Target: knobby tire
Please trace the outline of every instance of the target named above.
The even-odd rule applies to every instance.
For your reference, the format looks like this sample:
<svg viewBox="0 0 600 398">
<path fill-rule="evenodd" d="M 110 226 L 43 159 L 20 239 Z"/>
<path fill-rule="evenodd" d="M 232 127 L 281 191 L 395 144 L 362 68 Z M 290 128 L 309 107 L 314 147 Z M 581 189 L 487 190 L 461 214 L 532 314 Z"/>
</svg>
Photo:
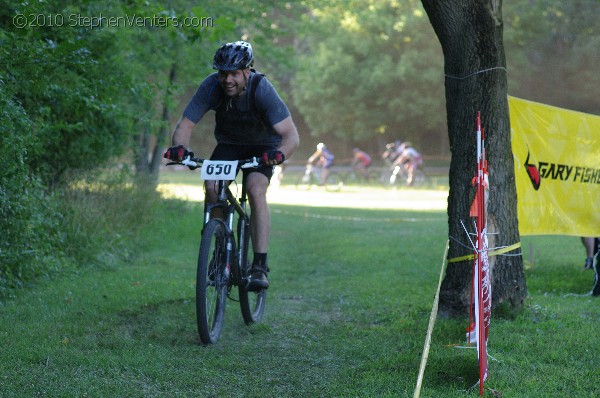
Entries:
<svg viewBox="0 0 600 398">
<path fill-rule="evenodd" d="M 224 322 L 227 293 L 229 280 L 227 269 L 227 246 L 228 236 L 227 229 L 221 220 L 212 219 L 204 227 L 199 252 L 197 271 L 196 290 L 196 306 L 198 330 L 200 338 L 203 344 L 213 344 L 217 342 L 220 336 Z"/>
</svg>

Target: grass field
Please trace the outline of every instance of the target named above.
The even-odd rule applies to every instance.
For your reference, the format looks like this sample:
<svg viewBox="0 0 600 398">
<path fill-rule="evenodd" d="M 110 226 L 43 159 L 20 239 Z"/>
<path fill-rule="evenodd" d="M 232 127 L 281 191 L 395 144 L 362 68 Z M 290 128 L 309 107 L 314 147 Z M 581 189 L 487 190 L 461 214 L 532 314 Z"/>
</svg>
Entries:
<svg viewBox="0 0 600 398">
<path fill-rule="evenodd" d="M 328 194 L 314 190 L 315 200 L 323 205 L 272 204 L 271 280 L 264 322 L 249 327 L 244 324 L 237 303 L 229 301 L 223 336 L 216 346 L 201 346 L 195 328 L 194 285 L 202 202 L 165 199 L 155 210 L 154 222 L 141 242 L 130 242 L 140 250 L 130 262 L 103 269 L 89 269 L 19 293 L 14 301 L 0 307 L 0 397 L 413 397 L 427 327 L 447 237 L 447 218 L 444 210 L 376 208 L 370 200 L 366 208 L 335 206 L 349 201 L 354 192 Z M 529 295 L 523 312 L 502 317 L 493 314 L 488 350 L 492 358 L 485 396 L 522 397 L 599 397 L 600 362 L 595 338 L 600 319 L 600 299 L 585 294 L 591 289 L 592 272 L 583 270 L 584 250 L 577 237 L 523 237 Z M 420 397 L 453 397 L 478 396 L 477 390 L 470 390 L 478 378 L 476 351 L 454 347 L 463 343 L 468 314 L 461 320 L 437 319 Z M 402 190 L 396 193 L 398 202 L 410 193 Z M 385 195 L 377 190 L 372 199 Z"/>
</svg>

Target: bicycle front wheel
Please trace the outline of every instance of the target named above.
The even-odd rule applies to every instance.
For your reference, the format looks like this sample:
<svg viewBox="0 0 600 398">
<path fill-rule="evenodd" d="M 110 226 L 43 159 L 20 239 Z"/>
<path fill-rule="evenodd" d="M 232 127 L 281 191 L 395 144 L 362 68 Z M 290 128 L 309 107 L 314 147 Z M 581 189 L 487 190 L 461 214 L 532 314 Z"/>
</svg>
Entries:
<svg viewBox="0 0 600 398">
<path fill-rule="evenodd" d="M 246 283 L 250 269 L 250 264 L 248 260 L 248 253 L 253 253 L 250 236 L 250 227 L 249 223 L 245 223 L 239 222 L 244 225 L 239 227 L 239 231 L 243 231 L 243 234 L 238 233 L 241 248 L 240 271 L 240 282 L 238 287 L 239 293 L 239 299 L 243 320 L 248 325 L 260 321 L 264 312 L 266 300 L 267 291 L 263 289 L 257 292 L 248 291 L 246 288 Z"/>
<path fill-rule="evenodd" d="M 226 228 L 222 221 L 213 218 L 204 226 L 199 253 L 196 284 L 196 307 L 198 331 L 203 344 L 213 344 L 217 342 L 220 336 L 224 321 L 227 292 L 229 280 L 229 268 L 227 263 L 227 244 L 228 236 Z"/>
<path fill-rule="evenodd" d="M 333 172 L 328 175 L 325 183 L 325 187 L 327 191 L 329 191 L 336 192 L 341 190 L 344 184 L 342 179 L 340 175 L 335 172 Z"/>
</svg>

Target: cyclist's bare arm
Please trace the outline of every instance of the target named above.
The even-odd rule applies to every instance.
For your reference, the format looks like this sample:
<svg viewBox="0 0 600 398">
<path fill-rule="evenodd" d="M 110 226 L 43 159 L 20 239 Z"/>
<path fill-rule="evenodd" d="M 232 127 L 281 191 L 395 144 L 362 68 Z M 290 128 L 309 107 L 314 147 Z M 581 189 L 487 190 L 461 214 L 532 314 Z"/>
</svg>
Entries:
<svg viewBox="0 0 600 398">
<path fill-rule="evenodd" d="M 322 153 L 322 151 L 321 150 L 317 150 L 311 155 L 307 161 L 307 164 L 312 164 L 320 162 L 323 160 Z"/>
<path fill-rule="evenodd" d="M 297 148 L 299 144 L 299 135 L 295 125 L 290 115 L 288 117 L 273 126 L 276 132 L 281 135 L 282 139 L 279 150 L 284 153 L 286 159 L 290 157 L 294 152 Z"/>
<path fill-rule="evenodd" d="M 178 122 L 176 126 L 172 136 L 171 145 L 174 146 L 182 145 L 186 147 L 189 145 L 191 135 L 192 131 L 196 124 L 187 118 L 182 116 Z"/>
</svg>

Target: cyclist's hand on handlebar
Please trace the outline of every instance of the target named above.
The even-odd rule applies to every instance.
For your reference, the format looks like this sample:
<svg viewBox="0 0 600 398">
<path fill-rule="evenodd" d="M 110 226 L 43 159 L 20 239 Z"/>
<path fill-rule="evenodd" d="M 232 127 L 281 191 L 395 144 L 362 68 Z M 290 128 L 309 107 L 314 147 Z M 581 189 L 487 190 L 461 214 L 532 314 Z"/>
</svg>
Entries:
<svg viewBox="0 0 600 398">
<path fill-rule="evenodd" d="M 265 164 L 272 165 L 278 165 L 284 162 L 285 160 L 285 156 L 282 151 L 276 150 L 269 150 L 262 155 L 262 159 Z"/>
<path fill-rule="evenodd" d="M 174 161 L 180 162 L 188 156 L 193 157 L 194 153 L 190 151 L 186 151 L 188 150 L 182 145 L 178 145 L 180 146 L 173 146 L 168 148 L 164 154 L 164 158 Z"/>
</svg>

